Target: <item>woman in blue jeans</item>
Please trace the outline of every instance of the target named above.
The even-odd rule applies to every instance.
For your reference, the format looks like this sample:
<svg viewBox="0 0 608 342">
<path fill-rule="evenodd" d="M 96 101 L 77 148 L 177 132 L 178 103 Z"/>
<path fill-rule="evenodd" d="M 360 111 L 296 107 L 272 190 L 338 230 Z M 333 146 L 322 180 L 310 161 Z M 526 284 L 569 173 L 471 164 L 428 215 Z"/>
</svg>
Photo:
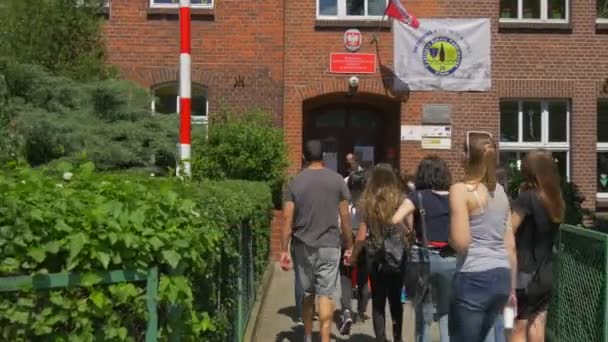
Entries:
<svg viewBox="0 0 608 342">
<path fill-rule="evenodd" d="M 449 342 L 448 325 L 448 315 L 451 286 L 451 280 L 456 268 L 456 258 L 450 251 L 448 244 L 449 225 L 450 221 L 448 191 L 451 184 L 451 174 L 445 161 L 435 156 L 427 156 L 420 163 L 417 170 L 415 180 L 415 190 L 411 192 L 401 205 L 393 218 L 394 223 L 402 222 L 404 219 L 409 223 L 413 222 L 417 244 L 421 244 L 421 218 L 419 211 L 421 207 L 420 199 L 421 197 L 426 214 L 427 237 L 429 241 L 431 281 L 433 303 L 422 300 L 416 305 L 416 342 L 430 342 L 430 328 L 433 316 L 439 321 L 440 335 L 440 342 Z"/>
<path fill-rule="evenodd" d="M 465 174 L 463 181 L 451 186 L 449 198 L 450 210 L 450 227 L 449 240 L 452 247 L 457 253 L 457 271 L 453 279 L 452 300 L 449 316 L 449 329 L 451 342 L 483 342 L 510 298 L 514 298 L 516 262 L 514 235 L 511 227 L 509 202 L 503 188 L 496 181 L 496 169 L 497 159 L 496 144 L 491 134 L 484 132 L 467 132 L 465 148 L 464 168 Z"/>
</svg>

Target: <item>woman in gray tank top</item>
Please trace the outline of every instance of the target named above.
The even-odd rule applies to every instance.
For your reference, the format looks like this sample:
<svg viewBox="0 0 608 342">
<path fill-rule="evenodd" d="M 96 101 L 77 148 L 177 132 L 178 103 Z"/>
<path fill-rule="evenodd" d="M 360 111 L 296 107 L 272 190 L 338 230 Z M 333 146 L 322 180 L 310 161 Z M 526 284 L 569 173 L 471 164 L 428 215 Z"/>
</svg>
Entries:
<svg viewBox="0 0 608 342">
<path fill-rule="evenodd" d="M 450 190 L 450 229 L 449 240 L 452 247 L 457 253 L 457 271 L 453 280 L 453 295 L 449 316 L 450 337 L 452 342 L 483 342 L 500 314 L 511 296 L 515 287 L 513 273 L 516 269 L 516 263 L 514 237 L 510 222 L 510 213 L 509 202 L 503 188 L 496 181 L 496 144 L 491 135 L 485 132 L 467 132 L 465 150 L 466 156 L 464 162 L 465 176 L 463 181 L 452 186 Z"/>
</svg>

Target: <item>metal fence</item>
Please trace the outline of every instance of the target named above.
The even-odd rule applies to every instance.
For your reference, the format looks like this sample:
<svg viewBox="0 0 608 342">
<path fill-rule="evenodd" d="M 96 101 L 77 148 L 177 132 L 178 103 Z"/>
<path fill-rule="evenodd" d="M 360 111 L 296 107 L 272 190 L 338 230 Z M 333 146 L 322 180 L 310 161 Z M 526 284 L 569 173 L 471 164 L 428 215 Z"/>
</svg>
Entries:
<svg viewBox="0 0 608 342">
<path fill-rule="evenodd" d="M 567 225 L 562 225 L 560 229 L 559 244 L 559 253 L 554 268 L 554 282 L 547 323 L 547 341 L 556 342 L 608 342 L 608 288 L 607 284 L 608 264 L 608 235 L 595 231 Z"/>
</svg>

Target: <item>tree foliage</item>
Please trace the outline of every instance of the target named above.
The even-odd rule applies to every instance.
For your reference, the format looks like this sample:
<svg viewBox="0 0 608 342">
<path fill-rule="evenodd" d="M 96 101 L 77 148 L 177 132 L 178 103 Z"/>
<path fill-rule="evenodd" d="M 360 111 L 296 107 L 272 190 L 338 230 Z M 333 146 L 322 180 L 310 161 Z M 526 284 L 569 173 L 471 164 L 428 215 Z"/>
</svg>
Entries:
<svg viewBox="0 0 608 342">
<path fill-rule="evenodd" d="M 105 64 L 105 49 L 101 36 L 101 28 L 102 18 L 99 14 L 102 4 L 102 0 L 4 0 L 0 10 L 0 55 L 9 57 L 21 63 L 41 65 L 54 73 L 81 80 L 88 80 L 106 78 L 113 70 Z"/>
<path fill-rule="evenodd" d="M 100 169 L 108 170 L 129 168 L 174 167 L 178 127 L 177 117 L 161 115 L 152 116 L 149 107 L 152 98 L 149 91 L 127 81 L 110 79 L 88 82 L 79 82 L 66 77 L 55 76 L 36 65 L 19 64 L 6 60 L 0 63 L 0 100 L 4 104 L 0 109 L 0 130 L 4 130 L 2 147 L 0 147 L 0 162 L 5 162 L 21 157 L 34 167 L 59 159 L 79 159 L 86 158 L 95 162 Z"/>
</svg>

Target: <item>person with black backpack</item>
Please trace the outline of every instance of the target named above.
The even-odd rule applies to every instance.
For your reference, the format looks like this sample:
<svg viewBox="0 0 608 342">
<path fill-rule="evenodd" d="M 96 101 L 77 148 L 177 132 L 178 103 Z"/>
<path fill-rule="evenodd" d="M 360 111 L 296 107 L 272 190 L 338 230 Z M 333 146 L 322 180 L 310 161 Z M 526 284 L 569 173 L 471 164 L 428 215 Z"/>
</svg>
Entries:
<svg viewBox="0 0 608 342">
<path fill-rule="evenodd" d="M 393 342 L 402 342 L 403 307 L 401 301 L 401 291 L 403 283 L 405 239 L 406 229 L 404 224 L 392 224 L 393 216 L 404 199 L 399 180 L 389 164 L 378 164 L 372 170 L 360 200 L 358 213 L 360 220 L 360 225 L 357 234 L 357 242 L 351 261 L 355 261 L 362 245 L 366 245 L 368 266 L 371 284 L 372 308 L 372 318 L 376 341 L 381 342 L 386 342 L 385 321 L 385 305 L 388 298 L 393 325 Z"/>
</svg>

